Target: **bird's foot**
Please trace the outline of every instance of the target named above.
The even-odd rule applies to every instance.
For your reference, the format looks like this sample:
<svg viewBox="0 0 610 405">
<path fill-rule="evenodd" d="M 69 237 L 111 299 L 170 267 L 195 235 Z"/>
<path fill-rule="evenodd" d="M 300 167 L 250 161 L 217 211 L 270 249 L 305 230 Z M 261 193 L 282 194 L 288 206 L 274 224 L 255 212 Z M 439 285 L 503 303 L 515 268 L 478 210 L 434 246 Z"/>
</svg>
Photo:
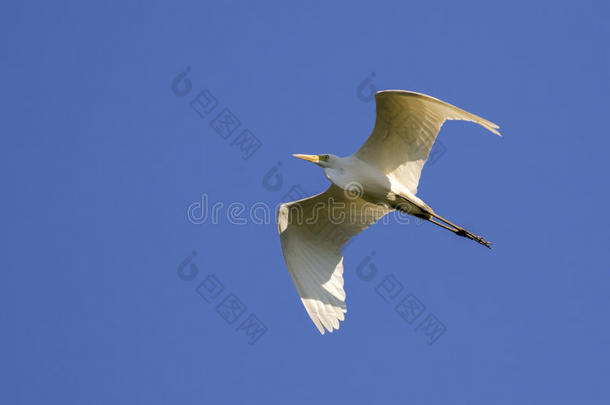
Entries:
<svg viewBox="0 0 610 405">
<path fill-rule="evenodd" d="M 486 240 L 481 236 L 480 236 L 473 234 L 466 230 L 462 228 L 461 228 L 456 231 L 457 235 L 465 237 L 475 241 L 482 245 L 488 247 L 486 248 L 492 249 L 491 244 L 492 243 Z"/>
</svg>

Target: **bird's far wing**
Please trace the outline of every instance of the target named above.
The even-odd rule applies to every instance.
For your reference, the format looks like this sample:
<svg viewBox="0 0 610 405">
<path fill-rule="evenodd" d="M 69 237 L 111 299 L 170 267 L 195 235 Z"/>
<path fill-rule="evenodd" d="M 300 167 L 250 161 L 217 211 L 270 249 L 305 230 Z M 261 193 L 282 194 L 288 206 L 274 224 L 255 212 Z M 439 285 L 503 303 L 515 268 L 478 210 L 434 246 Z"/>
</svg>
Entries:
<svg viewBox="0 0 610 405">
<path fill-rule="evenodd" d="M 281 205 L 278 214 L 278 226 L 284 257 L 292 279 L 308 314 L 320 332 L 324 334 L 326 328 L 330 332 L 339 328 L 339 321 L 343 321 L 346 310 L 343 275 L 343 263 L 342 248 L 348 240 L 392 210 L 390 208 L 371 204 L 359 198 L 348 198 L 342 189 L 333 184 L 324 192 L 315 196 Z"/>
<path fill-rule="evenodd" d="M 374 130 L 368 139 L 356 153 L 355 156 L 381 169 L 394 180 L 399 182 L 412 193 L 416 194 L 422 168 L 428 157 L 441 127 L 446 120 L 463 120 L 477 123 L 494 133 L 500 135 L 495 124 L 435 98 L 419 93 L 396 90 L 379 91 L 375 96 L 376 106 L 376 120 Z"/>
</svg>

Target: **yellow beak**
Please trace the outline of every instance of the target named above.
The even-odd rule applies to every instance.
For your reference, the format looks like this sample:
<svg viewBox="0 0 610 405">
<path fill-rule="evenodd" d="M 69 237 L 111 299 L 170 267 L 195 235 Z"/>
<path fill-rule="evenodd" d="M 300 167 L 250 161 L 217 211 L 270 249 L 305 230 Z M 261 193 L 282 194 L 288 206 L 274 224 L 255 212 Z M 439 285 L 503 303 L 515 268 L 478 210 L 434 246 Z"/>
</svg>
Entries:
<svg viewBox="0 0 610 405">
<path fill-rule="evenodd" d="M 297 154 L 293 154 L 293 156 L 304 160 L 312 162 L 317 164 L 320 160 L 318 155 L 313 155 Z"/>
</svg>

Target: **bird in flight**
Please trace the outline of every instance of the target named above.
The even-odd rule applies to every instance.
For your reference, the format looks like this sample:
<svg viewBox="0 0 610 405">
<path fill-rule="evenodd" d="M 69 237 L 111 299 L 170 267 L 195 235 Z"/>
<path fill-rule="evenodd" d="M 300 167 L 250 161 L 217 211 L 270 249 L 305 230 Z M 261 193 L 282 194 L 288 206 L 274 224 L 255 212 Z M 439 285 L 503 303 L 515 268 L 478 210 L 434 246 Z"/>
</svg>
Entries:
<svg viewBox="0 0 610 405">
<path fill-rule="evenodd" d="M 417 217 L 490 248 L 490 242 L 443 218 L 416 195 L 421 172 L 443 123 L 447 120 L 463 120 L 477 123 L 495 134 L 500 135 L 495 124 L 435 98 L 415 92 L 395 90 L 388 90 L 375 93 L 376 119 L 372 134 L 356 153 L 347 157 L 339 157 L 331 154 L 315 155 L 294 154 L 294 156 L 314 163 L 322 168 L 331 185 L 325 192 L 300 200 L 282 204 L 278 212 L 278 226 L 284 257 L 292 279 L 308 314 L 321 334 L 338 329 L 346 311 L 343 275 L 343 261 L 342 248 L 348 240 L 390 212 L 396 210 Z"/>
</svg>

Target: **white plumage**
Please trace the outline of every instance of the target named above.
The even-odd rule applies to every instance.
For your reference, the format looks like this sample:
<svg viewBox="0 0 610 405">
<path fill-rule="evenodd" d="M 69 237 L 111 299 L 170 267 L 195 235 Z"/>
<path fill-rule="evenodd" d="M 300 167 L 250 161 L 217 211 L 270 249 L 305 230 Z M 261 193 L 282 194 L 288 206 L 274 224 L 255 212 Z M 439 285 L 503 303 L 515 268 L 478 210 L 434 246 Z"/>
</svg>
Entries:
<svg viewBox="0 0 610 405">
<path fill-rule="evenodd" d="M 446 120 L 463 120 L 475 122 L 498 135 L 497 125 L 430 96 L 408 91 L 389 90 L 378 92 L 375 97 L 377 113 L 374 130 L 362 147 L 353 155 L 343 158 L 332 155 L 294 155 L 320 165 L 331 184 L 325 192 L 305 199 L 280 205 L 278 216 L 278 227 L 285 260 L 293 281 L 309 316 L 321 333 L 338 329 L 346 311 L 343 272 L 342 248 L 348 240 L 394 209 L 425 219 L 441 227 L 490 247 L 486 240 L 440 217 L 416 195 L 421 172 L 441 127 Z"/>
</svg>

